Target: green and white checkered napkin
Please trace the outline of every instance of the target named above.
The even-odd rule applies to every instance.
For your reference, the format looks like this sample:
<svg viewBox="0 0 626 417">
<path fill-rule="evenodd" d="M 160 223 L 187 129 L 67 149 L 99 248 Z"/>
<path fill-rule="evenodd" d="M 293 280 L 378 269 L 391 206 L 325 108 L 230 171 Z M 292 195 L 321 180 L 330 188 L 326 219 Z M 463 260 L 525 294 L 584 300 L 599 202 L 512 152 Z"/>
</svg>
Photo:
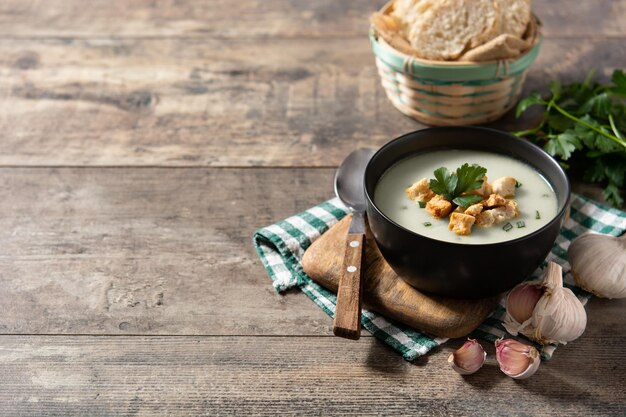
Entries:
<svg viewBox="0 0 626 417">
<path fill-rule="evenodd" d="M 277 291 L 282 292 L 295 287 L 299 288 L 330 316 L 334 316 L 336 296 L 310 279 L 303 270 L 301 260 L 305 251 L 313 241 L 344 217 L 348 212 L 345 206 L 336 198 L 322 203 L 303 212 L 258 230 L 254 235 L 253 241 L 259 255 Z M 622 234 L 626 229 L 626 213 L 603 205 L 579 195 L 572 195 L 571 217 L 562 229 L 546 261 L 554 261 L 562 265 L 565 273 L 565 284 L 575 292 L 585 305 L 591 295 L 575 286 L 567 260 L 567 248 L 572 240 L 583 233 L 590 231 L 617 236 Z M 377 313 L 363 309 L 361 320 L 363 327 L 396 350 L 407 360 L 413 360 L 446 341 L 448 339 L 434 337 L 388 319 Z M 472 333 L 471 337 L 493 341 L 507 334 L 502 324 L 505 311 L 502 302 L 484 323 Z M 542 357 L 547 360 L 551 357 L 556 346 L 550 345 L 542 348 Z M 528 278 L 533 279 L 541 276 L 545 263 Z"/>
</svg>

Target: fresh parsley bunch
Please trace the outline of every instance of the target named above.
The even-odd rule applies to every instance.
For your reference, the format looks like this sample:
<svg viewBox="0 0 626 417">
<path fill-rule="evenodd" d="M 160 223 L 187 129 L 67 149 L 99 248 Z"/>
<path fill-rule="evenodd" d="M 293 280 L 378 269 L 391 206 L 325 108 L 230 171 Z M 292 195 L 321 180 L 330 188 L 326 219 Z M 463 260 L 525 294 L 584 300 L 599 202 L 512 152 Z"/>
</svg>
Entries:
<svg viewBox="0 0 626 417">
<path fill-rule="evenodd" d="M 462 194 L 466 192 L 478 189 L 482 186 L 483 180 L 481 179 L 485 176 L 487 169 L 475 164 L 470 165 L 465 163 L 454 172 L 450 173 L 446 167 L 440 167 L 434 171 L 435 179 L 429 180 L 429 187 L 433 192 L 442 196 L 447 200 L 452 202 L 458 206 L 467 207 L 478 202 L 482 201 L 483 197 L 473 194 Z"/>
<path fill-rule="evenodd" d="M 605 184 L 603 195 L 606 200 L 615 206 L 620 207 L 624 204 L 623 189 L 626 183 L 626 133 L 626 75 L 623 70 L 614 70 L 610 84 L 600 84 L 592 82 L 593 70 L 582 83 L 574 83 L 562 86 L 558 80 L 550 83 L 551 96 L 545 99 L 535 91 L 519 102 L 516 114 L 518 118 L 527 108 L 536 105 L 544 106 L 543 117 L 539 125 L 531 129 L 513 133 L 521 137 L 526 137 L 542 145 L 547 152 L 558 159 L 563 167 L 581 169 L 586 180 Z"/>
</svg>

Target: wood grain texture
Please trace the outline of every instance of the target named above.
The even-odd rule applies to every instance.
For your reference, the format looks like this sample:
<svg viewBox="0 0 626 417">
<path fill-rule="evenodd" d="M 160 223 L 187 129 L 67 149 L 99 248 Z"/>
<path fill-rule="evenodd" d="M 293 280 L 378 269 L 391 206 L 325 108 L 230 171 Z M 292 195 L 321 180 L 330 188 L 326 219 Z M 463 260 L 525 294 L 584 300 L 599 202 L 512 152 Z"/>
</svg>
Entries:
<svg viewBox="0 0 626 417">
<path fill-rule="evenodd" d="M 334 170 L 192 169 L 44 169 L 0 168 L 0 189 L 6 198 L 0 199 L 0 307 L 0 333 L 239 334 L 331 334 L 332 320 L 302 294 L 294 291 L 283 296 L 276 294 L 252 246 L 251 237 L 254 230 L 300 211 L 331 197 Z"/>
<path fill-rule="evenodd" d="M 376 339 L 364 338 L 357 342 L 330 337 L 289 338 L 203 337 L 38 337 L 0 336 L 0 415 L 139 415 L 340 415 L 448 416 L 453 415 L 527 415 L 531 416 L 620 415 L 626 406 L 626 367 L 621 356 L 626 337 L 612 334 L 596 337 L 584 337 L 561 350 L 551 362 L 542 364 L 536 375 L 525 381 L 513 381 L 498 370 L 492 344 L 483 343 L 488 355 L 485 366 L 475 375 L 460 377 L 445 363 L 448 354 L 464 342 L 460 339 L 411 365 Z"/>
<path fill-rule="evenodd" d="M 131 2 L 120 0 L 91 0 L 86 8 L 81 0 L 4 0 L 0 9 L 0 36 L 5 37 L 196 37 L 201 38 L 304 37 L 335 38 L 340 37 L 361 36 L 367 31 L 369 15 L 387 2 L 383 0 L 363 0 L 356 2 L 345 0 L 280 0 L 264 1 L 260 0 L 233 2 L 225 0 L 188 0 L 184 1 L 166 0 L 135 0 Z M 577 37 L 626 35 L 626 23 L 623 17 L 626 13 L 626 2 L 622 0 L 584 0 L 580 1 L 562 0 L 533 0 L 533 10 L 544 22 L 546 36 L 573 36 Z"/>
<path fill-rule="evenodd" d="M 275 294 L 251 244 L 251 235 L 256 228 L 287 217 L 331 197 L 333 169 L 180 169 L 2 168 L 0 172 L 0 189 L 7 198 L 0 200 L 0 280 L 2 287 L 0 294 L 0 333 L 34 334 L 156 334 L 331 335 L 332 320 L 302 294 L 292 292 L 282 296 Z M 623 316 L 619 302 L 603 306 L 607 318 Z"/>
<path fill-rule="evenodd" d="M 440 337 L 463 337 L 478 327 L 492 312 L 498 300 L 498 296 L 480 300 L 465 300 L 434 296 L 420 292 L 402 280 L 384 260 L 368 227 L 366 238 L 362 283 L 363 299 L 368 308 L 407 325 Z M 339 283 L 343 276 L 344 270 L 340 254 L 351 219 L 349 215 L 334 226 L 307 249 L 302 261 L 304 271 L 315 281 L 332 291 L 337 292 Z"/>
<path fill-rule="evenodd" d="M 355 147 L 378 147 L 393 138 L 423 126 L 396 111 L 382 91 L 367 39 L 363 37 L 332 42 L 321 39 L 233 41 L 164 39 L 156 40 L 0 40 L 0 123 L 0 165 L 57 166 L 335 166 Z M 548 79 L 559 78 L 566 82 L 582 79 L 590 68 L 599 67 L 599 75 L 606 79 L 614 68 L 623 66 L 626 44 L 622 39 L 596 40 L 546 39 L 541 53 L 527 80 L 526 91 L 546 87 Z M 509 129 L 528 127 L 528 120 L 517 123 L 511 115 L 493 126 Z"/>
<path fill-rule="evenodd" d="M 464 341 L 453 341 L 412 365 L 367 333 L 356 343 L 333 338 L 330 319 L 302 293 L 275 294 L 250 242 L 252 231 L 332 197 L 333 168 L 356 146 L 376 147 L 420 125 L 398 113 L 383 95 L 366 37 L 368 15 L 385 1 L 291 0 L 230 2 L 225 0 L 5 0 L 0 3 L 0 191 L 0 385 L 0 416 L 115 415 L 503 415 L 620 415 L 626 409 L 624 352 L 626 300 L 592 300 L 588 305 L 588 327 L 582 338 L 563 347 L 528 381 L 514 382 L 498 372 L 491 345 L 486 367 L 473 377 L 461 378 L 446 367 L 447 354 Z M 580 79 L 593 66 L 605 79 L 614 68 L 625 66 L 626 0 L 534 0 L 536 13 L 543 19 L 546 37 L 541 55 L 529 74 L 526 91 L 545 86 L 549 78 Z M 495 126 L 513 129 L 526 125 L 508 117 Z M 586 193 L 598 195 L 598 187 L 574 184 Z"/>
<path fill-rule="evenodd" d="M 343 246 L 344 250 L 343 260 L 338 284 L 337 295 L 337 301 L 333 325 L 333 333 L 337 336 L 355 340 L 359 339 L 361 331 L 361 316 L 364 272 L 363 267 L 364 240 L 365 236 L 363 233 L 348 233 L 345 239 L 341 239 L 341 244 L 333 248 L 341 252 L 340 248 Z M 335 252 L 331 253 L 327 252 L 327 256 L 333 256 Z"/>
</svg>

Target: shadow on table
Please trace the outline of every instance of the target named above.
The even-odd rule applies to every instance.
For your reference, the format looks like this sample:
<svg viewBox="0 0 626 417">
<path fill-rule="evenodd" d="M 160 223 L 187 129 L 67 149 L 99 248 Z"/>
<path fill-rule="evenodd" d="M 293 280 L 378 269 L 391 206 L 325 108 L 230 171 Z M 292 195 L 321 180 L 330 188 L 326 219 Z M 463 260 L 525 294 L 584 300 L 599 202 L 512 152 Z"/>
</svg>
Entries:
<svg viewBox="0 0 626 417">
<path fill-rule="evenodd" d="M 370 347 L 367 355 L 365 365 L 374 372 L 388 374 L 403 374 L 407 372 L 409 368 L 406 366 L 405 361 L 400 354 L 396 352 L 383 342 L 374 337 L 371 337 Z"/>
</svg>

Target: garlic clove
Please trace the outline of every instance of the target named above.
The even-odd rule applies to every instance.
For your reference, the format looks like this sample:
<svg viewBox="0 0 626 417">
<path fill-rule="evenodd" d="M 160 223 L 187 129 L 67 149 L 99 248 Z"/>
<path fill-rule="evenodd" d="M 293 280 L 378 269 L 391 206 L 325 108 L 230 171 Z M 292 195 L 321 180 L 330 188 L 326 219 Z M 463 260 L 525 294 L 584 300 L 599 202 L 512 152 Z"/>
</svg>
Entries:
<svg viewBox="0 0 626 417">
<path fill-rule="evenodd" d="M 527 320 L 531 318 L 532 314 L 537 303 L 544 293 L 541 286 L 536 283 L 522 283 L 517 286 L 511 291 L 507 297 L 506 306 L 506 310 L 508 314 L 519 323 L 523 323 Z"/>
<path fill-rule="evenodd" d="M 550 262 L 547 267 L 544 276 L 541 281 L 528 283 L 530 285 L 535 285 L 540 289 L 542 294 L 536 303 L 529 318 L 521 323 L 515 317 L 522 319 L 526 317 L 528 311 L 536 296 L 531 290 L 525 287 L 514 289 L 507 298 L 507 313 L 504 319 L 503 324 L 507 331 L 513 335 L 520 333 L 542 344 L 555 343 L 565 344 L 581 336 L 586 326 L 587 317 L 584 307 L 580 301 L 570 289 L 563 287 L 562 268 L 554 262 Z"/>
<path fill-rule="evenodd" d="M 539 353 L 534 347 L 524 344 L 513 339 L 500 339 L 495 342 L 496 352 L 496 358 L 502 372 L 514 379 L 525 379 L 533 375 L 537 370 L 541 362 Z"/>
<path fill-rule="evenodd" d="M 480 344 L 474 339 L 468 339 L 461 348 L 449 355 L 448 362 L 455 371 L 462 375 L 467 375 L 472 374 L 479 370 L 484 363 L 486 357 L 486 353 Z"/>
<path fill-rule="evenodd" d="M 568 258 L 571 265 L 573 277 L 578 285 L 585 290 L 603 298 L 626 298 L 626 234 L 616 237 L 592 233 L 588 233 L 577 238 L 571 243 L 568 249 Z"/>
</svg>

